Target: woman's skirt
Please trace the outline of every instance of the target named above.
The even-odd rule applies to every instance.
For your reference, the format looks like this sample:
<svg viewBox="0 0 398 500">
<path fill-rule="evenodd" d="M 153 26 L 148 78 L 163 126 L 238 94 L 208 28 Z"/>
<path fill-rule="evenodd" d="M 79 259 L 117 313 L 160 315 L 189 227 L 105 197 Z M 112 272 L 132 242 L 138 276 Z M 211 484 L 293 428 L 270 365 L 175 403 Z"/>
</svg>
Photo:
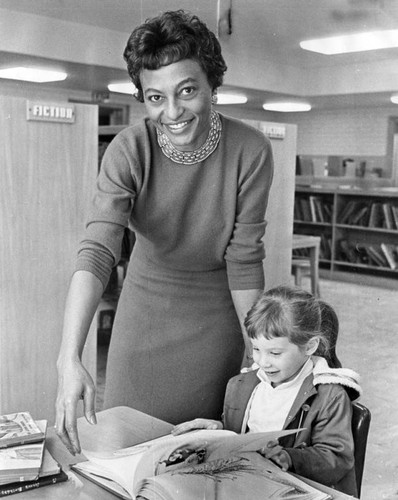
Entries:
<svg viewBox="0 0 398 500">
<path fill-rule="evenodd" d="M 131 407 L 174 424 L 199 417 L 215 419 L 221 419 L 225 388 L 229 379 L 240 371 L 244 347 L 242 335 L 229 290 L 225 269 L 201 272 L 190 272 L 162 268 L 147 264 L 132 256 L 118 305 L 109 349 L 106 375 L 105 408 L 123 405 Z"/>
</svg>

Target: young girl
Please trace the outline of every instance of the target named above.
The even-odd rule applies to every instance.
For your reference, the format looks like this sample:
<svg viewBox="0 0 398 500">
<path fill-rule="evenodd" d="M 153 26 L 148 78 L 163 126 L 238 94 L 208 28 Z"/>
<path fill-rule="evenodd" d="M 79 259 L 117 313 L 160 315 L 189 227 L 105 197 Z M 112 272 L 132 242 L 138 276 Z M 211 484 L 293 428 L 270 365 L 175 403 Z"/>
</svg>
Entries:
<svg viewBox="0 0 398 500">
<path fill-rule="evenodd" d="M 196 428 L 219 429 L 223 428 L 239 432 L 260 432 L 300 428 L 304 430 L 270 443 L 260 451 L 267 458 L 278 464 L 281 468 L 319 482 L 351 495 L 357 495 L 355 479 L 353 439 L 351 429 L 352 408 L 351 401 L 360 396 L 359 376 L 353 370 L 330 367 L 326 361 L 330 339 L 335 340 L 338 327 L 337 317 L 331 306 L 299 288 L 281 286 L 263 293 L 246 317 L 245 326 L 253 348 L 253 366 L 229 381 L 225 394 L 223 421 L 199 419 L 178 425 L 173 430 L 174 435 Z M 322 352 L 322 357 L 314 355 Z"/>
</svg>

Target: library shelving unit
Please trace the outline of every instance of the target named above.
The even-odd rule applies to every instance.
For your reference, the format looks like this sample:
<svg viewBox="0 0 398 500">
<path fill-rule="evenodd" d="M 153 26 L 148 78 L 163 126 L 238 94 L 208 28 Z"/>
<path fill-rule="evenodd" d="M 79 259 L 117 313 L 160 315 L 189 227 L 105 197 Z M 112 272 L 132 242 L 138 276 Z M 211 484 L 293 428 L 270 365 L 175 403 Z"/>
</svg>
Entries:
<svg viewBox="0 0 398 500">
<path fill-rule="evenodd" d="M 398 279 L 398 187 L 381 187 L 366 190 L 358 188 L 296 186 L 294 212 L 294 232 L 300 234 L 316 235 L 321 237 L 320 260 L 321 269 L 328 270 L 330 277 L 339 272 L 346 272 Z"/>
</svg>

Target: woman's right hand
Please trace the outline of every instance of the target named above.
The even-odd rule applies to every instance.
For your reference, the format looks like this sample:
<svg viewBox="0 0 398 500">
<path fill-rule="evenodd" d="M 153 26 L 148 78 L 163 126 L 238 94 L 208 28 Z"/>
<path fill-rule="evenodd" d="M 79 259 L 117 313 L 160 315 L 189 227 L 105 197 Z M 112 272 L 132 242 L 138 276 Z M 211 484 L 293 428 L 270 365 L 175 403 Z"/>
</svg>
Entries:
<svg viewBox="0 0 398 500">
<path fill-rule="evenodd" d="M 208 419 L 198 418 L 191 421 L 184 422 L 180 424 L 178 424 L 172 429 L 171 433 L 174 435 L 178 435 L 194 430 L 198 429 L 217 430 L 223 429 L 223 425 L 221 421 L 214 420 Z"/>
<path fill-rule="evenodd" d="M 95 388 L 94 383 L 90 375 L 79 360 L 75 361 L 61 362 L 58 363 L 58 389 L 56 403 L 56 420 L 55 427 L 57 435 L 72 455 L 80 453 L 81 449 L 77 429 L 77 418 L 76 413 L 78 401 L 82 398 L 84 407 L 84 413 L 88 422 L 92 424 L 96 424 L 95 406 Z"/>
</svg>

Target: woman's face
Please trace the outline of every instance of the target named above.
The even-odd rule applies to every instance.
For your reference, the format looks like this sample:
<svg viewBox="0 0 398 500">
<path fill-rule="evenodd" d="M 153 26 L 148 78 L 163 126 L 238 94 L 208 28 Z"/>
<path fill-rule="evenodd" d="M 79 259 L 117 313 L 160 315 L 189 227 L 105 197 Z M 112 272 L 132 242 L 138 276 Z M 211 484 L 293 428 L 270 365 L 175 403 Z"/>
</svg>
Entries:
<svg viewBox="0 0 398 500">
<path fill-rule="evenodd" d="M 165 133 L 175 148 L 181 151 L 192 151 L 203 145 L 207 138 L 210 128 L 210 122 L 212 90 L 208 82 L 207 77 L 197 61 L 190 59 L 186 59 L 164 66 L 156 70 L 149 70 L 145 69 L 141 72 L 140 79 L 143 91 L 144 100 L 149 117 L 160 131 Z"/>
</svg>

